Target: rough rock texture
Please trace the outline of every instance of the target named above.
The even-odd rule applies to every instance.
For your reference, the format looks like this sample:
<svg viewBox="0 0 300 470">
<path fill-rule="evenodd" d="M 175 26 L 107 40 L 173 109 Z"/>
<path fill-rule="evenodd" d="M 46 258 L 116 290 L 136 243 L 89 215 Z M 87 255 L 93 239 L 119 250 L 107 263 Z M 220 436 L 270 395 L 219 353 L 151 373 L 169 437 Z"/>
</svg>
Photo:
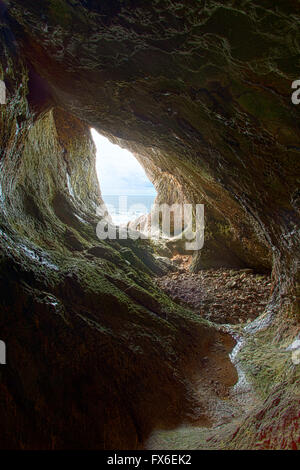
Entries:
<svg viewBox="0 0 300 470">
<path fill-rule="evenodd" d="M 246 272 L 248 270 L 235 271 L 222 268 L 218 270 L 203 270 L 198 274 L 186 272 L 183 268 L 180 273 L 173 272 L 157 279 L 158 284 L 173 300 L 182 305 L 186 305 L 200 315 L 200 316 L 216 323 L 225 324 L 233 324 L 250 322 L 263 313 L 266 307 L 270 293 L 271 282 L 268 276 L 256 275 Z"/>
<path fill-rule="evenodd" d="M 104 2 L 51 1 L 37 3 L 13 1 L 8 11 L 16 22 L 14 29 L 23 54 L 47 85 L 55 101 L 100 130 L 118 138 L 128 146 L 131 142 L 141 156 L 145 153 L 160 170 L 170 172 L 170 158 L 172 162 L 171 174 L 188 184 L 190 198 L 202 195 L 225 218 L 219 231 L 233 230 L 238 225 L 238 236 L 247 238 L 250 221 L 277 258 L 293 244 L 296 214 L 291 204 L 299 185 L 294 176 L 299 173 L 299 129 L 297 121 L 298 110 L 290 101 L 291 82 L 295 79 L 297 59 L 297 10 L 293 2 L 281 3 L 274 10 L 269 2 L 258 3 L 247 2 L 242 9 L 234 2 L 207 2 L 201 6 L 193 1 L 185 8 L 183 2 Z M 255 251 L 255 243 L 250 244 L 250 251 Z"/>
<path fill-rule="evenodd" d="M 278 256 L 285 249 L 295 224 L 295 214 L 290 202 L 298 187 L 294 175 L 298 168 L 299 136 L 296 107 L 292 105 L 290 98 L 291 83 L 295 78 L 297 59 L 297 10 L 293 2 L 281 3 L 274 9 L 271 2 L 247 2 L 242 8 L 234 2 L 207 2 L 200 6 L 198 2 L 153 2 L 149 3 L 141 1 L 113 2 L 47 1 L 37 4 L 14 1 L 9 11 L 20 26 L 15 26 L 16 35 L 22 42 L 22 50 L 40 76 L 47 80 L 54 99 L 97 128 L 135 145 L 140 154 L 146 153 L 161 170 L 170 172 L 169 162 L 172 158 L 172 174 L 188 183 L 190 197 L 195 190 L 197 199 L 200 194 L 227 219 L 221 218 L 220 231 L 237 230 L 237 238 L 249 239 L 249 220 Z M 250 243 L 252 255 L 258 242 Z"/>
<path fill-rule="evenodd" d="M 57 109 L 41 117 L 28 131 L 24 147 L 20 151 L 18 164 L 12 169 L 7 153 L 3 158 L 2 182 L 3 194 L 1 221 L 1 337 L 8 346 L 8 363 L 1 375 L 1 420 L 4 431 L 1 435 L 0 444 L 2 448 L 48 449 L 69 448 L 139 448 L 154 427 L 174 426 L 199 407 L 197 419 L 207 421 L 203 403 L 199 403 L 193 390 L 193 375 L 200 357 L 208 354 L 211 346 L 223 348 L 224 363 L 230 363 L 222 343 L 224 335 L 183 309 L 176 306 L 153 285 L 149 273 L 155 272 L 155 260 L 147 247 L 100 243 L 95 234 L 96 220 L 94 205 L 101 201 L 94 171 L 94 148 L 88 131 L 78 120 Z M 230 365 L 233 372 L 232 384 L 236 379 L 234 368 Z M 11 171 L 14 178 L 5 178 Z"/>
<path fill-rule="evenodd" d="M 126 247 L 134 261 L 130 271 L 119 246 L 106 245 L 95 255 L 93 207 L 98 196 L 92 171 L 91 143 L 87 136 L 87 126 L 94 127 L 118 143 L 134 151 L 160 189 L 161 200 L 183 200 L 207 203 L 207 248 L 195 257 L 194 267 L 249 266 L 262 271 L 273 265 L 273 292 L 268 311 L 269 323 L 260 323 L 266 340 L 257 343 L 270 362 L 264 362 L 250 340 L 245 346 L 249 375 L 258 386 L 266 382 L 270 403 L 279 411 L 290 403 L 291 419 L 296 421 L 299 399 L 294 385 L 298 377 L 289 355 L 279 362 L 287 373 L 283 391 L 278 395 L 277 363 L 266 352 L 276 337 L 279 356 L 282 343 L 286 347 L 299 332 L 299 154 L 300 148 L 299 109 L 291 103 L 291 82 L 299 77 L 299 13 L 296 1 L 210 1 L 126 0 L 122 1 L 64 0 L 17 0 L 1 2 L 1 77 L 8 87 L 8 104 L 1 108 L 1 141 L 2 281 L 5 294 L 1 311 L 4 338 L 12 345 L 11 364 L 1 388 L 5 428 L 2 447 L 139 447 L 154 426 L 169 426 L 183 418 L 177 410 L 186 408 L 187 385 L 184 374 L 193 375 L 196 357 L 219 338 L 216 331 L 173 303 L 153 286 L 149 277 L 155 264 L 146 248 Z M 231 435 L 222 436 L 222 442 L 234 442 L 239 449 L 247 440 L 247 420 L 256 428 L 257 418 L 270 415 L 264 412 L 249 416 L 231 441 Z M 273 429 L 268 448 L 281 446 L 275 434 L 281 432 L 281 425 Z M 293 448 L 298 442 L 287 428 L 285 448 Z M 261 436 L 255 431 L 247 447 L 255 447 Z M 143 255 L 152 264 L 139 263 Z M 11 439 L 12 423 L 18 430 Z M 259 375 L 252 373 L 259 361 Z M 73 429 L 66 438 L 65 429 Z M 10 324 L 17 324 L 13 334 Z"/>
<path fill-rule="evenodd" d="M 130 241 L 100 243 L 96 236 L 96 206 L 102 202 L 95 172 L 95 149 L 87 125 L 60 108 L 49 109 L 47 99 L 42 113 L 40 96 L 34 96 L 38 80 L 14 54 L 5 40 L 2 69 L 8 90 L 8 104 L 1 107 L 1 250 L 0 273 L 1 295 L 1 339 L 7 343 L 7 365 L 1 370 L 0 409 L 2 428 L 0 447 L 7 449 L 59 449 L 63 448 L 114 449 L 140 448 L 153 429 L 173 427 L 190 416 L 205 423 L 210 419 L 205 411 L 205 403 L 196 397 L 194 378 L 201 357 L 210 353 L 211 348 L 219 348 L 221 356 L 232 372 L 230 382 L 226 377 L 225 388 L 233 384 L 238 377 L 227 355 L 234 343 L 222 345 L 227 336 L 188 311 L 173 304 L 152 282 L 150 275 L 164 273 L 147 245 Z M 2 39 L 7 37 L 7 30 L 3 29 Z M 32 93 L 27 90 L 34 80 Z"/>
</svg>

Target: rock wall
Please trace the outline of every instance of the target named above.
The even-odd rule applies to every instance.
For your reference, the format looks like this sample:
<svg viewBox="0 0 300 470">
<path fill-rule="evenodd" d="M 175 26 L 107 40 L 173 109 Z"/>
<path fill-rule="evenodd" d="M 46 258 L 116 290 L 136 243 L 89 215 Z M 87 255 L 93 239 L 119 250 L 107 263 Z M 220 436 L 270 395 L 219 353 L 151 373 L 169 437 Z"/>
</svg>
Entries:
<svg viewBox="0 0 300 470">
<path fill-rule="evenodd" d="M 0 393 L 1 436 L 0 447 L 6 449 L 140 449 L 152 430 L 157 427 L 174 427 L 190 416 L 204 423 L 209 422 L 204 403 L 196 396 L 195 377 L 200 359 L 216 347 L 232 372 L 231 380 L 225 379 L 225 389 L 236 381 L 236 371 L 227 358 L 233 342 L 228 346 L 225 334 L 190 312 L 174 304 L 154 285 L 150 276 L 161 271 L 148 245 L 124 240 L 122 245 L 115 241 L 101 243 L 96 236 L 96 206 L 102 202 L 95 171 L 95 149 L 87 125 L 61 108 L 49 107 L 50 99 L 42 100 L 27 88 L 38 81 L 19 55 L 14 53 L 7 44 L 5 26 L 2 30 L 4 50 L 1 74 L 7 85 L 8 103 L 1 107 L 1 183 L 0 242 L 1 340 L 7 344 L 7 363 L 1 370 Z"/>
<path fill-rule="evenodd" d="M 140 155 L 146 154 L 161 171 L 170 171 L 182 184 L 187 183 L 190 191 L 197 199 L 202 195 L 214 212 L 213 228 L 219 225 L 218 235 L 222 241 L 234 238 L 238 257 L 242 260 L 265 258 L 259 265 L 268 266 L 267 253 L 257 240 L 257 235 L 277 259 L 284 257 L 283 253 L 294 249 L 297 216 L 292 201 L 299 187 L 294 175 L 299 173 L 299 126 L 297 121 L 298 109 L 291 102 L 291 83 L 296 78 L 297 48 L 296 8 L 293 2 L 279 3 L 274 9 L 271 2 L 246 2 L 242 9 L 234 1 L 221 2 L 189 3 L 161 1 L 148 4 L 142 1 L 114 2 L 114 9 L 107 3 L 80 2 L 46 1 L 34 6 L 30 3 L 14 1 L 9 10 L 16 37 L 24 55 L 47 84 L 55 101 L 102 132 L 116 137 L 127 147 L 134 146 Z"/>
</svg>

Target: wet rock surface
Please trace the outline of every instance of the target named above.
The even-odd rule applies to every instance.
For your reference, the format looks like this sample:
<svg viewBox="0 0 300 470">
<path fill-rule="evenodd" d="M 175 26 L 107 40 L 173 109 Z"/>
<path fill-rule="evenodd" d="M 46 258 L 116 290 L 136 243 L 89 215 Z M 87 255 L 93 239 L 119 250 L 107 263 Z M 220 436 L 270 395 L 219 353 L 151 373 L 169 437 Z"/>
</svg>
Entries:
<svg viewBox="0 0 300 470">
<path fill-rule="evenodd" d="M 247 267 L 271 269 L 273 254 L 287 276 L 296 271 L 291 253 L 299 247 L 299 237 L 295 233 L 298 217 L 291 202 L 299 189 L 295 174 L 299 174 L 299 129 L 298 108 L 291 103 L 291 84 L 295 78 L 299 51 L 298 10 L 294 1 L 276 3 L 276 7 L 270 2 L 200 1 L 114 1 L 115 8 L 95 6 L 94 2 L 46 0 L 40 3 L 24 0 L 15 0 L 7 8 L 8 24 L 25 60 L 48 90 L 51 104 L 60 106 L 120 144 L 135 152 L 156 186 L 163 202 L 175 202 L 180 198 L 206 205 L 206 240 L 201 262 L 206 267 Z M 29 89 L 35 88 L 36 81 L 29 80 Z"/>
<path fill-rule="evenodd" d="M 95 151 L 88 127 L 62 110 L 50 111 L 26 128 L 16 131 L 16 121 L 8 119 L 12 107 L 6 106 L 1 117 L 12 138 L 7 143 L 1 163 L 0 250 L 0 303 L 1 339 L 9 346 L 8 363 L 1 371 L 0 390 L 0 417 L 4 431 L 0 436 L 0 447 L 4 449 L 140 449 L 155 426 L 173 427 L 197 415 L 197 422 L 208 423 L 204 397 L 196 394 L 197 383 L 195 375 L 203 356 L 212 356 L 217 348 L 222 365 L 231 372 L 230 378 L 219 377 L 223 393 L 237 381 L 235 370 L 228 357 L 233 344 L 224 347 L 227 336 L 186 309 L 174 303 L 153 282 L 153 276 L 167 272 L 166 260 L 157 260 L 149 244 L 129 239 L 100 241 L 96 235 L 96 205 L 102 201 L 94 169 Z"/>
</svg>

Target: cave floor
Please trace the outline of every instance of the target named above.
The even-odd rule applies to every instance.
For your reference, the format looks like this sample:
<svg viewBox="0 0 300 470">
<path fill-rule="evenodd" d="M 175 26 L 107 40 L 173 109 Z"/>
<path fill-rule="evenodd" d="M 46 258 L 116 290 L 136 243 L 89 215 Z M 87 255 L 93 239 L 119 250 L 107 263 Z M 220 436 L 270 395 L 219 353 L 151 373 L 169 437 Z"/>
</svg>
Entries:
<svg viewBox="0 0 300 470">
<path fill-rule="evenodd" d="M 269 275 L 254 274 L 251 269 L 238 270 L 226 269 L 216 269 L 204 270 L 196 274 L 189 272 L 189 257 L 182 257 L 178 256 L 172 260 L 178 265 L 178 270 L 156 280 L 157 284 L 176 302 L 193 310 L 206 319 L 221 324 L 238 324 L 252 321 L 264 312 L 266 306 L 270 295 L 271 287 L 271 280 Z"/>
<path fill-rule="evenodd" d="M 243 341 L 242 336 L 237 335 L 237 331 L 242 333 L 245 324 L 250 323 L 257 317 L 263 313 L 269 299 L 271 288 L 271 276 L 255 274 L 251 269 L 236 270 L 228 269 L 216 269 L 204 270 L 196 274 L 189 272 L 190 257 L 177 255 L 173 260 L 174 264 L 178 266 L 178 270 L 167 275 L 156 279 L 157 284 L 176 302 L 190 308 L 206 319 L 224 325 L 227 330 L 231 332 L 237 341 L 236 346 L 230 356 L 237 369 L 238 375 L 238 382 L 226 394 L 220 393 L 218 381 L 209 380 L 206 388 L 204 374 L 199 380 L 199 396 L 205 399 L 212 421 L 209 427 L 188 423 L 172 430 L 155 430 L 145 446 L 149 449 L 177 450 L 208 449 L 219 449 L 224 435 L 234 432 L 240 425 L 241 421 L 246 414 L 260 403 L 261 399 L 248 381 L 241 367 L 234 359 L 235 351 L 239 349 Z M 223 366 L 216 361 L 210 364 L 208 360 L 204 373 L 208 378 L 217 370 L 221 370 Z M 223 370 L 225 374 L 230 372 Z"/>
</svg>

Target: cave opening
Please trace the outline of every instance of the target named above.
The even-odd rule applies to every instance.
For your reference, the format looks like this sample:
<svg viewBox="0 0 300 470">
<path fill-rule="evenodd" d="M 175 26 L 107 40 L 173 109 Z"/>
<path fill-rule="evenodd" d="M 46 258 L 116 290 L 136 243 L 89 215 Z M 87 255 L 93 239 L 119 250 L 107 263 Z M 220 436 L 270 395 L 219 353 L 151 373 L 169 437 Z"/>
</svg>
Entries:
<svg viewBox="0 0 300 470">
<path fill-rule="evenodd" d="M 222 246 L 222 256 L 218 259 L 218 252 L 214 254 L 214 262 L 206 267 L 205 262 L 206 244 L 200 250 L 188 250 L 184 233 L 184 222 L 181 218 L 181 229 L 175 227 L 175 210 L 176 206 L 182 210 L 184 201 L 188 201 L 189 193 L 179 188 L 178 181 L 171 172 L 160 184 L 158 193 L 149 179 L 143 166 L 129 150 L 114 143 L 114 137 L 107 138 L 92 128 L 91 135 L 96 148 L 96 171 L 102 198 L 114 225 L 136 230 L 145 235 L 147 228 L 153 221 L 154 208 L 159 200 L 160 206 L 156 229 L 151 235 L 151 242 L 156 258 L 163 267 L 164 275 L 154 273 L 157 285 L 176 303 L 193 311 L 201 317 L 219 324 L 238 324 L 249 323 L 263 313 L 269 299 L 271 282 L 268 271 L 261 272 L 251 266 L 251 263 L 242 263 L 230 253 L 227 260 L 223 258 L 227 245 Z M 170 223 L 167 230 L 163 230 L 163 218 Z M 216 231 L 216 227 L 208 226 L 207 232 Z M 144 254 L 138 253 L 138 257 L 142 262 Z M 210 232 L 205 243 L 210 244 Z M 207 229 L 203 225 L 203 233 Z M 133 245 L 137 242 L 133 237 Z"/>
<path fill-rule="evenodd" d="M 149 179 L 143 167 L 131 152 L 110 141 L 107 137 L 103 136 L 94 129 L 91 129 L 91 134 L 96 147 L 96 170 L 103 200 L 113 221 L 117 225 L 123 225 L 142 216 L 149 214 L 156 198 L 157 194 L 154 186 Z"/>
</svg>

